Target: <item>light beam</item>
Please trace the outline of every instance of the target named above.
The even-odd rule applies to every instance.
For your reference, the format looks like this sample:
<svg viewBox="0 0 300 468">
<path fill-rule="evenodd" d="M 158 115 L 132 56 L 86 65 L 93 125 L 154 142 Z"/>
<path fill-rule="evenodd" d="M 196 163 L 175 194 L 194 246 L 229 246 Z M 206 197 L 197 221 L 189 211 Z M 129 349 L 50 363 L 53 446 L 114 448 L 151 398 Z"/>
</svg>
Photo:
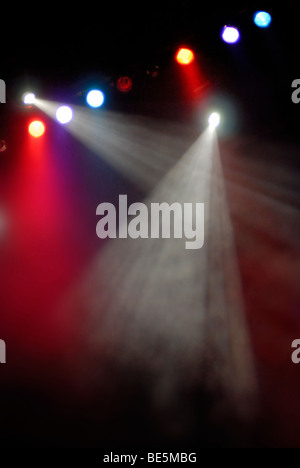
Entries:
<svg viewBox="0 0 300 468">
<path fill-rule="evenodd" d="M 188 251 L 183 248 L 184 239 L 119 239 L 111 241 L 95 260 L 83 283 L 80 296 L 75 298 L 71 309 L 78 304 L 84 304 L 85 317 L 89 317 L 86 339 L 90 346 L 96 363 L 105 361 L 107 368 L 130 375 L 146 383 L 146 397 L 152 417 L 169 436 L 187 436 L 194 423 L 194 398 L 185 399 L 184 394 L 194 395 L 197 401 L 204 394 L 209 393 L 211 400 L 209 408 L 202 418 L 209 418 L 209 424 L 223 424 L 226 419 L 252 419 L 255 405 L 256 383 L 247 328 L 244 315 L 240 277 L 237 265 L 234 239 L 220 163 L 216 134 L 207 129 L 151 192 L 145 201 L 147 205 L 157 202 L 205 202 L 205 244 L 200 251 Z M 89 372 L 94 376 L 98 372 L 102 380 L 109 377 L 92 365 Z M 214 421 L 210 420 L 209 413 L 214 413 Z"/>
</svg>

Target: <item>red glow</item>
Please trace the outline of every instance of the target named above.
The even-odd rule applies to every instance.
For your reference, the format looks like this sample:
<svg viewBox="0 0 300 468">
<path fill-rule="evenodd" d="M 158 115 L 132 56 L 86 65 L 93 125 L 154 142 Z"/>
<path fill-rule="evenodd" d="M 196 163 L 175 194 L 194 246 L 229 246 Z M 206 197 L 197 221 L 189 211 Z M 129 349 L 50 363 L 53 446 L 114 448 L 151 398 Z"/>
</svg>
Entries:
<svg viewBox="0 0 300 468">
<path fill-rule="evenodd" d="M 29 134 L 35 138 L 38 138 L 42 136 L 45 132 L 45 125 L 42 123 L 44 122 L 38 121 L 37 120 L 31 122 L 28 127 Z"/>
<path fill-rule="evenodd" d="M 131 91 L 133 86 L 133 82 L 131 78 L 127 76 L 121 76 L 117 81 L 117 89 L 121 92 L 126 93 Z"/>
<path fill-rule="evenodd" d="M 188 66 L 183 66 L 176 70 L 176 74 L 180 81 L 180 86 L 183 97 L 188 101 L 192 103 L 198 103 L 200 97 L 203 97 L 210 83 L 205 77 L 201 65 L 200 60 L 194 59 L 192 63 Z"/>
<path fill-rule="evenodd" d="M 195 57 L 195 56 L 192 50 L 185 48 L 180 48 L 177 53 L 176 56 L 176 61 L 181 65 L 189 65 L 194 61 Z"/>
<path fill-rule="evenodd" d="M 76 320 L 60 307 L 60 303 L 93 252 L 89 242 L 89 230 L 83 221 L 81 234 L 73 235 L 71 221 L 78 209 L 72 190 L 68 190 L 71 183 L 64 163 L 66 157 L 70 157 L 64 146 L 55 145 L 45 134 L 42 138 L 20 138 L 14 154 L 18 160 L 18 164 L 10 166 L 5 175 L 1 174 L 0 197 L 7 220 L 7 235 L 2 237 L 0 243 L 1 262 L 0 269 L 1 337 L 10 343 L 11 360 L 8 370 L 22 380 L 23 372 L 27 382 L 39 375 L 40 384 L 50 385 L 47 374 L 58 370 L 59 376 L 67 355 L 76 353 L 77 343 L 77 335 Z M 12 130 L 22 135 L 23 120 Z M 20 368 L 18 353 L 22 360 L 22 372 Z M 81 190 L 75 186 L 74 191 Z"/>
</svg>

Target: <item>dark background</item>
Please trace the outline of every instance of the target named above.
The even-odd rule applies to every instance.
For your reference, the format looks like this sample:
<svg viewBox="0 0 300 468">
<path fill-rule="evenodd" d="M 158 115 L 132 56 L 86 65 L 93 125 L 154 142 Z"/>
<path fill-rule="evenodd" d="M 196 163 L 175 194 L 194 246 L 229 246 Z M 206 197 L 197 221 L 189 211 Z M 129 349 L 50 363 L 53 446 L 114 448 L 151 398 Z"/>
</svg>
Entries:
<svg viewBox="0 0 300 468">
<path fill-rule="evenodd" d="M 201 92 L 192 105 L 180 93 L 173 56 L 180 44 L 193 47 L 206 78 L 205 97 L 217 102 L 225 98 L 236 103 L 233 128 L 220 136 L 228 177 L 228 191 L 235 226 L 247 313 L 260 384 L 262 409 L 257 421 L 237 439 L 202 417 L 206 399 L 201 396 L 195 405 L 197 425 L 181 442 L 199 447 L 246 446 L 299 446 L 300 405 L 298 399 L 300 384 L 299 370 L 290 360 L 290 344 L 300 335 L 299 264 L 299 107 L 291 102 L 292 81 L 300 76 L 298 50 L 300 2 L 287 1 L 282 5 L 265 2 L 227 2 L 221 5 L 186 0 L 182 1 L 138 3 L 134 2 L 18 5 L 15 9 L 7 7 L 2 17 L 1 38 L 1 77 L 7 83 L 7 104 L 1 105 L 1 137 L 7 141 L 8 150 L 0 156 L 1 201 L 11 209 L 15 220 L 13 231 L 1 248 L 1 337 L 7 341 L 9 363 L 1 367 L 1 447 L 84 447 L 121 446 L 142 447 L 169 443 L 143 413 L 145 403 L 141 389 L 133 385 L 137 375 L 119 376 L 111 387 L 103 390 L 100 398 L 93 389 L 91 400 L 73 385 L 78 347 L 77 321 L 64 322 L 51 311 L 101 246 L 95 235 L 94 207 L 102 200 L 114 200 L 117 193 L 129 193 L 133 200 L 147 193 L 127 180 L 69 136 L 50 141 L 47 150 L 48 166 L 42 167 L 42 181 L 33 162 L 26 164 L 30 150 L 27 145 L 26 124 L 31 111 L 23 108 L 19 96 L 31 86 L 46 99 L 81 103 L 81 94 L 92 81 L 106 90 L 106 108 L 123 112 L 167 119 L 195 126 L 195 106 L 203 104 Z M 290 209 L 272 211 L 247 199 L 236 201 L 236 193 L 230 187 L 231 161 L 244 171 L 238 183 L 247 185 L 242 176 L 257 177 L 252 187 L 259 193 L 271 197 Z M 230 47 L 220 40 L 220 29 L 230 22 L 239 27 L 242 35 L 241 43 Z M 269 30 L 259 30 L 252 22 L 253 12 L 270 8 L 274 22 Z M 116 80 L 122 73 L 133 77 L 134 88 L 129 95 L 121 95 L 116 88 Z M 56 193 L 48 198 L 47 185 L 53 187 L 52 170 L 58 164 L 61 171 L 60 179 L 55 181 Z M 121 398 L 115 390 L 120 384 L 125 389 Z M 49 121 L 49 127 L 55 132 L 56 124 Z M 117 410 L 104 412 L 106 405 Z M 158 77 L 151 76 L 153 69 L 158 70 Z M 283 223 L 287 231 L 278 233 Z"/>
<path fill-rule="evenodd" d="M 19 6 L 17 15 L 9 9 L 1 31 L 2 51 L 2 78 L 8 82 L 8 100 L 18 100 L 20 90 L 24 85 L 35 84 L 42 94 L 52 96 L 60 93 L 72 99 L 80 86 L 100 78 L 110 88 L 118 76 L 125 74 L 135 77 L 135 92 L 130 98 L 141 113 L 146 103 L 157 96 L 157 107 L 162 110 L 161 95 L 167 96 L 168 92 L 165 85 L 164 74 L 172 62 L 178 45 L 184 44 L 193 46 L 201 60 L 201 65 L 212 87 L 232 94 L 242 100 L 246 124 L 264 124 L 264 129 L 273 128 L 274 132 L 294 136 L 297 129 L 295 119 L 297 109 L 290 104 L 291 82 L 298 76 L 297 43 L 298 12 L 299 6 L 296 1 L 288 1 L 283 7 L 265 2 L 240 2 L 213 7 L 207 4 L 190 1 L 154 2 L 138 5 L 131 2 L 100 3 L 98 7 L 90 5 L 63 8 L 63 6 Z M 225 24 L 235 24 L 242 30 L 242 40 L 238 47 L 229 47 L 220 41 L 220 31 Z M 272 28 L 267 31 L 259 29 L 252 23 L 253 12 L 268 8 L 272 10 L 273 21 Z M 147 71 L 151 71 L 155 66 L 159 66 L 162 77 L 159 83 L 147 79 Z M 122 105 L 118 94 L 116 105 Z M 167 88 L 173 90 L 169 80 Z M 176 100 L 174 93 L 170 98 Z M 157 89 L 164 89 L 160 94 Z"/>
</svg>

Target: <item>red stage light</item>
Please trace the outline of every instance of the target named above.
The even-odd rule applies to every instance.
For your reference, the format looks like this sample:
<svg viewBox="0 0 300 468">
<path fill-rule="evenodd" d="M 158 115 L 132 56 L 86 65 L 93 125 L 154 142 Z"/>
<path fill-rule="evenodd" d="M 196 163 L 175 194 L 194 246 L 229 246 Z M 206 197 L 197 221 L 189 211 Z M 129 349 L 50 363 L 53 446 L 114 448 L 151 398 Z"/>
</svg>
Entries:
<svg viewBox="0 0 300 468">
<path fill-rule="evenodd" d="M 131 78 L 127 76 L 121 76 L 117 81 L 117 89 L 121 92 L 126 93 L 131 91 L 133 86 L 133 82 Z"/>
<path fill-rule="evenodd" d="M 193 51 L 189 49 L 185 48 L 180 48 L 177 53 L 176 56 L 176 61 L 181 65 L 187 65 L 191 64 L 194 60 L 195 57 Z"/>
<path fill-rule="evenodd" d="M 43 123 L 43 122 L 37 120 L 31 122 L 28 127 L 29 134 L 35 138 L 39 138 L 40 137 L 44 134 L 45 130 L 45 126 Z"/>
</svg>

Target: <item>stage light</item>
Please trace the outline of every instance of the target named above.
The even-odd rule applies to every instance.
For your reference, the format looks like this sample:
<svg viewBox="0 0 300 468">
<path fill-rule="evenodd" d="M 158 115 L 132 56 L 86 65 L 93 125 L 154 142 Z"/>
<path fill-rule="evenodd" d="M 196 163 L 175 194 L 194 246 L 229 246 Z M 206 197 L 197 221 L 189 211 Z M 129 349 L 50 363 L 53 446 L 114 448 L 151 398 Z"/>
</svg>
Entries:
<svg viewBox="0 0 300 468">
<path fill-rule="evenodd" d="M 30 123 L 28 128 L 29 134 L 35 138 L 38 138 L 42 136 L 45 132 L 45 126 L 43 123 L 43 122 L 36 120 L 37 121 L 33 121 Z"/>
<path fill-rule="evenodd" d="M 176 56 L 176 61 L 181 65 L 187 65 L 191 64 L 194 60 L 195 57 L 193 51 L 189 49 L 185 48 L 180 48 L 177 53 Z"/>
<path fill-rule="evenodd" d="M 72 109 L 68 106 L 60 106 L 56 111 L 56 118 L 58 122 L 62 124 L 66 124 L 70 122 L 71 121 L 73 117 L 73 113 Z"/>
<path fill-rule="evenodd" d="M 238 29 L 234 27 L 226 26 L 225 26 L 222 31 L 222 37 L 223 41 L 229 44 L 234 44 L 238 42 L 240 38 L 240 34 Z"/>
<path fill-rule="evenodd" d="M 221 118 L 219 113 L 215 112 L 211 114 L 208 121 L 209 121 L 209 124 L 210 128 L 214 129 L 218 127 L 220 124 Z"/>
<path fill-rule="evenodd" d="M 254 18 L 254 22 L 256 25 L 257 26 L 261 28 L 265 28 L 269 27 L 272 21 L 272 17 L 271 16 L 268 12 L 263 11 L 259 11 L 255 13 Z"/>
<path fill-rule="evenodd" d="M 127 93 L 131 91 L 133 86 L 133 82 L 131 78 L 126 76 L 121 76 L 117 81 L 117 90 L 123 93 Z"/>
<path fill-rule="evenodd" d="M 36 98 L 35 94 L 31 92 L 27 93 L 26 92 L 23 96 L 23 103 L 26 105 L 31 105 L 35 102 L 35 98 Z"/>
<path fill-rule="evenodd" d="M 90 107 L 97 108 L 102 106 L 104 102 L 104 94 L 99 90 L 91 90 L 87 95 L 86 99 L 87 103 Z"/>
</svg>

